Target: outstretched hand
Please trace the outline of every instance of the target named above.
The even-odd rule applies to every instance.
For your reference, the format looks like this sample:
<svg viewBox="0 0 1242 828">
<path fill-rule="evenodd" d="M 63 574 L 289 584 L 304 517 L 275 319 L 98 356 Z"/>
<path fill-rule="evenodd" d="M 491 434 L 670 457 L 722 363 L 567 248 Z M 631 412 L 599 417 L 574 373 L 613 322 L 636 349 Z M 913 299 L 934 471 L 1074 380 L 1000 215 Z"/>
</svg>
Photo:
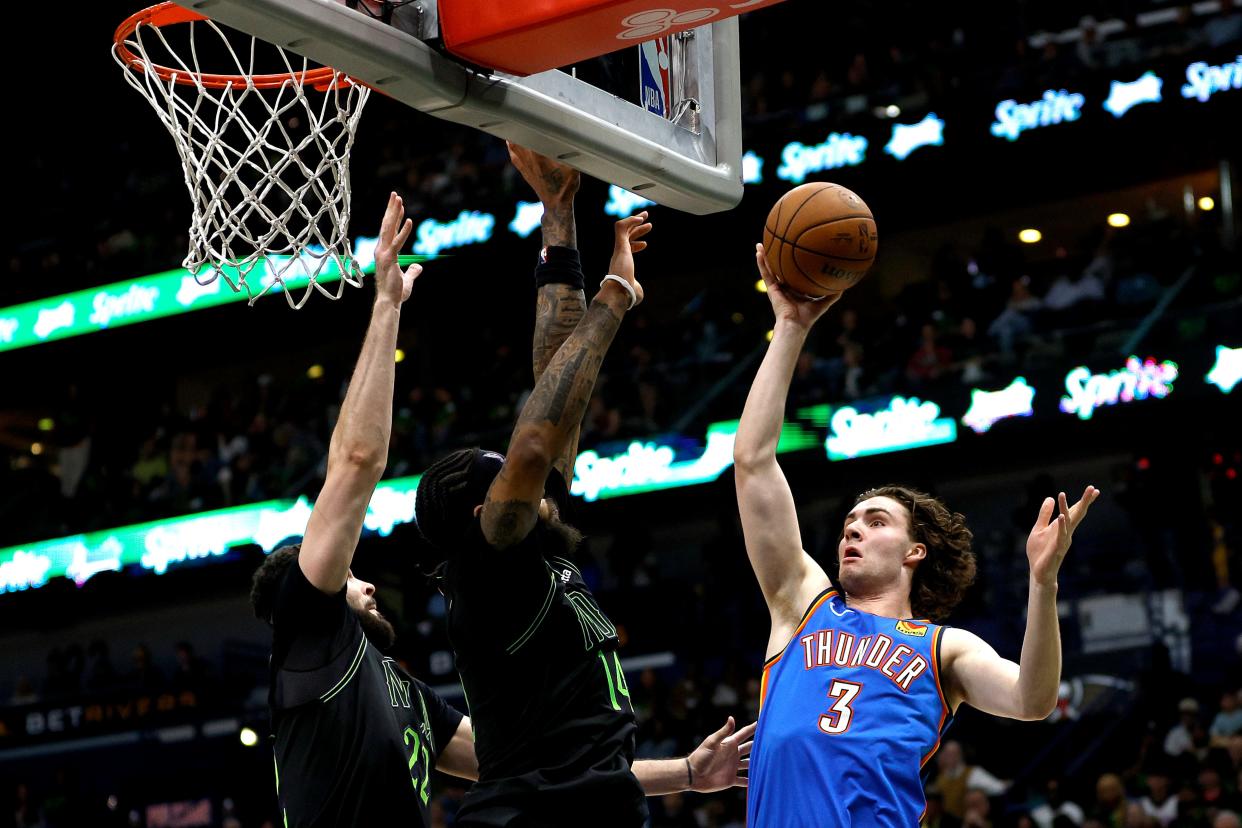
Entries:
<svg viewBox="0 0 1242 828">
<path fill-rule="evenodd" d="M 579 188 L 580 184 L 580 173 L 574 168 L 508 141 L 506 143 L 511 161 L 527 183 L 532 187 L 542 203 L 547 207 L 571 201 Z"/>
<path fill-rule="evenodd" d="M 708 793 L 735 786 L 746 787 L 748 778 L 740 773 L 748 769 L 752 738 L 758 723 L 751 723 L 734 733 L 735 721 L 731 715 L 723 727 L 706 738 L 689 756 L 693 777 L 692 791 Z"/>
<path fill-rule="evenodd" d="M 420 264 L 411 264 L 403 273 L 398 262 L 398 255 L 410 236 L 413 225 L 411 219 L 404 218 L 404 208 L 402 198 L 392 191 L 389 197 L 376 250 L 375 284 L 378 298 L 390 301 L 398 307 L 410 297 L 414 281 L 423 270 Z"/>
<path fill-rule="evenodd" d="M 802 297 L 789 290 L 773 273 L 768 263 L 763 245 L 756 244 L 756 263 L 766 287 L 766 292 L 777 319 L 790 321 L 808 330 L 842 295 L 841 291 L 832 292 L 820 299 L 814 300 Z"/>
<path fill-rule="evenodd" d="M 1034 526 L 1027 540 L 1027 553 L 1032 581 L 1042 586 L 1055 586 L 1059 570 L 1071 544 L 1073 533 L 1101 492 L 1090 484 L 1085 489 L 1081 499 L 1072 507 L 1068 506 L 1065 492 L 1059 493 L 1056 503 L 1059 504 L 1059 514 L 1053 519 L 1054 501 L 1051 497 L 1045 498 Z"/>
<path fill-rule="evenodd" d="M 634 288 L 636 296 L 635 306 L 644 299 L 644 292 L 635 275 L 634 254 L 640 252 L 646 248 L 648 242 L 640 240 L 651 231 L 653 226 L 648 220 L 648 213 L 644 211 L 619 221 L 615 225 L 614 248 L 609 267 L 609 273 L 619 276 L 627 281 Z"/>
</svg>

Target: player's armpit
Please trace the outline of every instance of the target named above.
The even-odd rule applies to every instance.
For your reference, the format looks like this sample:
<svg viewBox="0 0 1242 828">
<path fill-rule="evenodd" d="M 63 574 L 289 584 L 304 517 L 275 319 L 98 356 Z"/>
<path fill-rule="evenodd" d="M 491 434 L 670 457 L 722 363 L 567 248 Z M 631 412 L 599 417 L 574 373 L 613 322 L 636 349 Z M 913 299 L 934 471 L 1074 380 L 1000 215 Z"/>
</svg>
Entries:
<svg viewBox="0 0 1242 828">
<path fill-rule="evenodd" d="M 815 596 L 831 585 L 826 573 L 803 549 L 793 495 L 778 463 L 772 457 L 771 461 L 745 465 L 735 470 L 735 485 L 747 553 L 772 617 L 773 639 L 788 637 Z M 778 636 L 778 625 L 784 632 Z"/>
<path fill-rule="evenodd" d="M 460 778 L 477 781 L 478 777 L 478 766 L 470 717 L 463 717 L 451 739 L 438 756 L 435 769 Z"/>
<path fill-rule="evenodd" d="M 335 594 L 345 585 L 370 499 L 383 469 L 343 462 L 330 468 L 322 490 L 316 501 L 306 528 L 298 557 L 299 566 L 309 582 L 318 589 L 329 594 Z"/>
<path fill-rule="evenodd" d="M 944 691 L 951 710 L 956 711 L 958 705 L 964 703 L 989 714 L 1022 720 L 1039 720 L 1045 717 L 1044 713 L 1031 710 L 1024 703 L 1019 690 L 1020 667 L 1017 663 L 1002 657 L 986 642 L 976 635 L 960 628 L 945 628 L 942 640 Z"/>
</svg>

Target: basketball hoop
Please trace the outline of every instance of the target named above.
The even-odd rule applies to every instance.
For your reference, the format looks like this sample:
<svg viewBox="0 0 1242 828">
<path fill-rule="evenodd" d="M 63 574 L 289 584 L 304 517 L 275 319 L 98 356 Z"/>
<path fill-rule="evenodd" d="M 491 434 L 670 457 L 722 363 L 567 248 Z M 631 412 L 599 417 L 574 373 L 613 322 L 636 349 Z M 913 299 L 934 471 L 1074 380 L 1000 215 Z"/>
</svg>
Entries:
<svg viewBox="0 0 1242 828">
<path fill-rule="evenodd" d="M 113 54 L 129 83 L 147 99 L 177 144 L 193 206 L 188 252 L 182 264 L 203 286 L 221 277 L 235 291 L 246 290 L 251 304 L 279 284 L 292 308 L 301 308 L 315 288 L 329 298 L 341 298 L 345 283 L 361 286 L 362 270 L 354 260 L 347 234 L 350 214 L 349 158 L 359 118 L 370 89 L 329 67 L 312 67 L 309 61 L 263 40 L 238 33 L 231 39 L 218 24 L 197 13 L 166 1 L 130 16 L 115 32 Z M 199 68 L 203 58 L 230 62 L 235 74 L 208 73 Z M 341 279 L 334 293 L 319 282 Z M 305 285 L 305 290 L 296 299 L 291 289 Z M 164 29 L 184 23 L 174 34 Z"/>
</svg>

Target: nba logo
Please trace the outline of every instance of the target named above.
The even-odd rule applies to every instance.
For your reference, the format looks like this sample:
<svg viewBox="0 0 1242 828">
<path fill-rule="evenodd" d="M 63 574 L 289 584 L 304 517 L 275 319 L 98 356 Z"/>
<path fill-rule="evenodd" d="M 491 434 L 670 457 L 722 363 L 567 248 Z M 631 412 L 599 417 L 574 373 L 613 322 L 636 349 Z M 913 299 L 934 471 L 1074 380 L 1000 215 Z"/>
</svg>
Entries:
<svg viewBox="0 0 1242 828">
<path fill-rule="evenodd" d="M 648 111 L 667 119 L 671 116 L 671 63 L 668 37 L 662 37 L 639 44 L 640 60 L 640 82 L 641 106 Z"/>
</svg>

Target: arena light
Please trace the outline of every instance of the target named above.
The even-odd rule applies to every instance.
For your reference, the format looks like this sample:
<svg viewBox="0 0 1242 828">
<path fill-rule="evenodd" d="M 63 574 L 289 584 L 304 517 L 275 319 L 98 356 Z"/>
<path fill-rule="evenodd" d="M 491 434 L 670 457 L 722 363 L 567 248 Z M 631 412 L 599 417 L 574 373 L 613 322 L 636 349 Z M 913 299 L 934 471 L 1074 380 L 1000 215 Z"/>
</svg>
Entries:
<svg viewBox="0 0 1242 828">
<path fill-rule="evenodd" d="M 645 442 L 634 441 L 621 453 L 603 457 L 594 451 L 583 452 L 576 459 L 571 493 L 584 498 L 588 502 L 715 481 L 732 463 L 732 452 L 738 425 L 737 420 L 712 423 L 708 428 L 702 450 L 690 453 L 683 447 L 653 441 Z M 809 450 L 821 444 L 820 437 L 800 423 L 787 421 L 783 425 L 776 449 L 778 454 Z"/>
<path fill-rule="evenodd" d="M 1119 212 L 1110 214 L 1107 218 L 1107 223 L 1114 228 L 1123 228 L 1129 226 L 1131 222 L 1131 218 L 1128 214 Z"/>
<path fill-rule="evenodd" d="M 54 430 L 55 424 L 53 419 L 48 417 L 38 419 L 37 427 L 39 431 L 48 432 Z"/>
<path fill-rule="evenodd" d="M 1205 102 L 1218 93 L 1233 91 L 1242 88 L 1242 54 L 1232 62 L 1218 65 L 1212 65 L 1204 61 L 1198 61 L 1189 65 L 1185 72 L 1187 83 L 1181 87 L 1182 98 Z"/>
<path fill-rule="evenodd" d="M 1216 359 L 1212 369 L 1205 378 L 1208 383 L 1214 385 L 1226 394 L 1230 393 L 1242 378 L 1242 347 L 1236 348 L 1230 348 L 1223 346 L 1216 346 Z"/>
<path fill-rule="evenodd" d="M 606 215 L 610 215 L 619 219 L 627 217 L 645 207 L 654 206 L 655 202 L 615 185 L 610 185 L 608 192 L 609 196 L 604 209 Z"/>
<path fill-rule="evenodd" d="M 1215 202 L 1213 198 L 1209 196 L 1204 196 L 1198 199 L 1198 205 L 1199 209 L 1206 212 L 1211 211 L 1215 208 Z"/>
<path fill-rule="evenodd" d="M 403 349 L 397 348 L 394 354 L 394 359 L 395 363 L 400 363 L 404 361 L 406 357 L 406 353 Z"/>
<path fill-rule="evenodd" d="M 977 433 L 982 434 L 986 432 L 999 420 L 1015 417 L 1029 417 L 1033 415 L 1033 399 L 1036 391 L 1029 386 L 1024 377 L 1018 377 L 1003 390 L 991 392 L 976 388 L 971 390 L 971 406 L 960 421 Z"/>
<path fill-rule="evenodd" d="M 540 227 L 545 206 L 540 202 L 533 202 L 519 201 L 513 218 L 507 226 L 509 230 L 522 238 L 527 238 L 536 229 Z"/>
<path fill-rule="evenodd" d="M 1095 375 L 1085 366 L 1076 367 L 1065 376 L 1066 394 L 1060 401 L 1060 410 L 1086 420 L 1090 419 L 1098 408 L 1153 398 L 1162 399 L 1171 393 L 1179 372 L 1178 365 L 1171 361 L 1156 362 L 1151 356 L 1142 362 L 1135 356 L 1130 356 L 1122 369 Z"/>
<path fill-rule="evenodd" d="M 752 151 L 747 151 L 742 157 L 743 181 L 744 184 L 759 184 L 763 182 L 763 168 L 766 160 Z"/>
<path fill-rule="evenodd" d="M 234 292 L 219 278 L 201 285 L 192 273 L 184 269 L 176 269 L 0 309 L 0 352 L 26 347 L 246 300 L 247 292 Z M 373 237 L 357 237 L 354 242 L 355 262 L 364 274 L 374 273 L 374 254 L 378 239 Z M 337 263 L 329 262 L 315 279 L 320 284 L 329 284 L 340 279 Z M 304 287 L 309 283 L 305 275 L 291 273 L 284 279 L 290 288 Z M 223 270 L 236 280 L 235 268 Z M 279 263 L 288 257 L 274 257 L 271 262 Z"/>
<path fill-rule="evenodd" d="M 767 286 L 765 281 L 761 278 L 755 282 L 755 291 L 762 293 L 767 293 Z"/>
<path fill-rule="evenodd" d="M 313 506 L 306 497 L 275 500 L 70 536 L 0 550 L 0 594 L 40 587 L 53 577 L 67 577 L 80 586 L 101 572 L 118 572 L 127 567 L 159 575 L 185 563 L 219 558 L 235 547 L 254 544 L 270 554 L 281 542 L 302 536 Z M 414 520 L 414 503 L 419 476 L 382 481 L 371 498 L 363 525 L 369 531 L 386 537 L 397 526 Z"/>
<path fill-rule="evenodd" d="M 251 727 L 243 727 L 239 732 L 239 739 L 242 745 L 246 747 L 254 747 L 258 744 L 259 740 L 258 734 Z"/>
<path fill-rule="evenodd" d="M 848 133 L 841 134 L 833 132 L 822 144 L 808 146 L 796 141 L 786 145 L 781 152 L 782 165 L 776 171 L 777 178 L 796 184 L 802 184 L 809 174 L 860 165 L 865 160 L 868 142 L 866 138 Z"/>
<path fill-rule="evenodd" d="M 773 339 L 774 335 L 774 330 L 769 329 L 765 334 L 765 341 L 770 343 Z"/>
<path fill-rule="evenodd" d="M 44 451 L 44 445 L 39 442 L 33 442 L 30 447 L 30 451 L 32 455 L 42 455 Z"/>
<path fill-rule="evenodd" d="M 917 149 L 924 146 L 943 146 L 944 140 L 943 133 L 945 122 L 930 112 L 924 119 L 914 125 L 894 124 L 890 140 L 883 150 L 900 161 L 906 158 Z"/>
<path fill-rule="evenodd" d="M 416 240 L 413 247 L 414 254 L 435 255 L 446 249 L 487 242 L 491 238 L 496 221 L 495 216 L 489 213 L 462 210 L 455 219 L 444 223 L 429 218 L 420 223 L 415 232 Z"/>
<path fill-rule="evenodd" d="M 957 438 L 956 422 L 951 418 L 941 418 L 939 406 L 933 402 L 895 396 L 885 406 L 869 411 L 862 411 L 852 406 L 843 406 L 833 413 L 830 422 L 830 433 L 824 444 L 829 460 L 841 460 L 926 446 L 953 442 Z"/>
<path fill-rule="evenodd" d="M 995 109 L 995 121 L 991 126 L 991 134 L 1015 142 L 1022 133 L 1031 130 L 1079 120 L 1085 100 L 1083 95 L 1062 90 L 1046 90 L 1038 101 L 1021 103 L 1011 99 L 1000 102 Z"/>
<path fill-rule="evenodd" d="M 1153 72 L 1149 70 L 1133 82 L 1112 81 L 1108 97 L 1102 106 L 1116 118 L 1122 118 L 1132 107 L 1145 103 L 1161 103 L 1163 81 Z"/>
<path fill-rule="evenodd" d="M 1043 239 L 1042 232 L 1034 228 L 1027 228 L 1020 231 L 1018 235 L 1019 240 L 1024 243 L 1029 244 L 1037 243 Z"/>
<path fill-rule="evenodd" d="M 323 377 L 325 371 L 323 366 L 319 364 L 313 364 L 306 370 L 306 376 L 312 380 L 317 380 Z"/>
</svg>

